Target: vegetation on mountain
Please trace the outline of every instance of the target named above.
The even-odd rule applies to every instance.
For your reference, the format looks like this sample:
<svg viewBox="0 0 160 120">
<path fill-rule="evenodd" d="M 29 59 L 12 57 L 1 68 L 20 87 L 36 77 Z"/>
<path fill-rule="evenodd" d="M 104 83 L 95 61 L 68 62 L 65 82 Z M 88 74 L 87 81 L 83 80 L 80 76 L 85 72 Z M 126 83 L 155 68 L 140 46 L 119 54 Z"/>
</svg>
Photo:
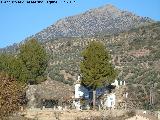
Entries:
<svg viewBox="0 0 160 120">
<path fill-rule="evenodd" d="M 102 32 L 104 32 L 109 35 L 121 32 L 128 30 L 132 28 L 135 28 L 139 26 L 154 22 L 150 18 L 137 16 L 134 14 L 133 13 L 121 10 L 112 5 L 107 5 L 94 9 L 89 10 L 82 14 L 77 15 L 75 16 L 67 17 L 58 21 L 54 24 L 50 26 L 38 33 L 30 37 L 34 37 L 42 42 L 47 40 L 51 40 L 55 38 L 68 37 L 79 37 L 83 36 L 84 37 L 88 36 L 92 36 Z"/>
<path fill-rule="evenodd" d="M 104 43 L 93 41 L 86 47 L 86 48 L 82 53 L 83 60 L 81 61 L 80 65 L 80 69 L 82 77 L 82 84 L 90 88 L 91 89 L 93 89 L 93 105 L 95 108 L 95 101 L 96 97 L 95 96 L 96 92 L 95 90 L 100 87 L 111 84 L 115 78 L 117 74 L 116 70 L 114 70 L 114 68 L 110 62 L 111 60 L 111 58 L 108 52 L 103 44 Z"/>
<path fill-rule="evenodd" d="M 34 35 L 28 37 L 22 42 L 19 44 L 23 44 L 25 40 L 26 41 L 31 39 L 34 38 L 40 41 L 41 42 L 46 42 L 46 41 L 60 38 L 73 37 L 85 37 L 98 35 L 102 33 L 104 33 L 107 35 L 111 35 L 115 34 L 129 30 L 133 28 L 138 28 L 136 27 L 147 25 L 151 23 L 156 22 L 155 21 L 147 17 L 143 17 L 139 16 L 127 11 L 121 10 L 112 5 L 109 4 L 98 8 L 89 10 L 81 14 L 64 18 L 59 20 L 54 24 L 46 28 Z M 9 52 L 13 53 L 13 51 L 18 51 L 20 45 L 18 44 L 14 44 L 11 46 L 7 46 L 6 48 L 0 49 L 1 52 Z"/>
</svg>

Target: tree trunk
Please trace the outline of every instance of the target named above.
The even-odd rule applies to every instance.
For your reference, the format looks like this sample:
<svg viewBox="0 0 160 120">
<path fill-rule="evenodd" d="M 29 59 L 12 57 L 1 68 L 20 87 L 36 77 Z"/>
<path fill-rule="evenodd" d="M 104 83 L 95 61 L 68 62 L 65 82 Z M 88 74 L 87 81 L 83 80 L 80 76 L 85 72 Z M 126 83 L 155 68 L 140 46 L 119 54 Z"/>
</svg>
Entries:
<svg viewBox="0 0 160 120">
<path fill-rule="evenodd" d="M 96 90 L 93 90 L 93 109 L 95 109 L 96 101 Z"/>
</svg>

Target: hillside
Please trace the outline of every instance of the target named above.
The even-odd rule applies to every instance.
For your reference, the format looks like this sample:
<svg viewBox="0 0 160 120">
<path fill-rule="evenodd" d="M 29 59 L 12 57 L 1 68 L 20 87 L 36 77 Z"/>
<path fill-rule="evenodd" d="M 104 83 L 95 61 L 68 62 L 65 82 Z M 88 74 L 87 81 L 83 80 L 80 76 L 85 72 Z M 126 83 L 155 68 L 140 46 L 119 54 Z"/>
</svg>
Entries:
<svg viewBox="0 0 160 120">
<path fill-rule="evenodd" d="M 79 66 L 75 67 L 75 63 L 79 63 L 80 59 L 80 51 L 82 51 L 88 43 L 89 41 L 94 40 L 99 40 L 103 41 L 106 45 L 107 48 L 109 49 L 114 60 L 113 61 L 117 67 L 121 68 L 121 69 L 125 67 L 124 71 L 128 71 L 129 67 L 128 66 L 132 65 L 129 63 L 134 63 L 135 67 L 139 70 L 139 67 L 147 69 L 152 65 L 154 65 L 152 63 L 156 64 L 155 60 L 157 63 L 159 59 L 158 54 L 158 45 L 159 29 L 160 25 L 159 23 L 155 23 L 153 24 L 135 29 L 115 35 L 107 36 L 103 35 L 94 37 L 88 37 L 82 38 L 84 37 L 66 38 L 60 38 L 57 40 L 53 39 L 48 41 L 44 43 L 46 47 L 47 50 L 51 53 L 51 57 L 50 66 L 54 66 L 55 70 L 58 65 L 62 70 L 65 69 L 69 71 L 78 72 L 78 67 Z M 124 78 L 128 79 L 131 74 L 129 75 L 125 74 L 125 78 L 122 71 L 123 80 Z M 141 61 L 143 63 L 145 63 L 140 65 Z M 131 69 L 130 68 L 130 73 L 132 73 Z M 70 66 L 65 66 L 68 65 Z"/>
<path fill-rule="evenodd" d="M 150 25 L 130 30 L 126 32 L 123 32 L 119 34 L 109 36 L 104 34 L 99 36 L 85 38 L 81 37 L 75 38 L 63 38 L 56 40 L 51 40 L 44 43 L 47 49 L 51 56 L 50 63 L 48 70 L 50 77 L 55 80 L 62 81 L 66 83 L 72 84 L 75 80 L 75 78 L 79 72 L 79 63 L 81 59 L 80 53 L 86 46 L 90 41 L 94 40 L 103 41 L 110 52 L 112 56 L 114 65 L 119 69 L 120 73 L 117 79 L 126 80 L 127 84 L 132 84 L 131 89 L 138 91 L 134 93 L 137 97 L 137 101 L 141 97 L 148 100 L 149 92 L 154 82 L 154 87 L 152 87 L 156 97 L 155 101 L 158 101 L 159 94 L 156 90 L 160 88 L 159 78 L 160 79 L 160 50 L 160 22 L 154 23 Z"/>
</svg>

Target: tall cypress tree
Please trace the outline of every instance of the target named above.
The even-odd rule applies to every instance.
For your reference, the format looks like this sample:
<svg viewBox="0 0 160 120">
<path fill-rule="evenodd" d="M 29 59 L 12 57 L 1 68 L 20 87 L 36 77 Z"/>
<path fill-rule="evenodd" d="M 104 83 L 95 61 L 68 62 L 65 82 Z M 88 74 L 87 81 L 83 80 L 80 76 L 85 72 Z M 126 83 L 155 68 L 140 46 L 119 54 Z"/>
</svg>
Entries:
<svg viewBox="0 0 160 120">
<path fill-rule="evenodd" d="M 92 89 L 93 91 L 93 106 L 95 109 L 95 102 L 96 96 L 95 96 L 97 87 L 101 87 L 104 86 L 112 82 L 115 78 L 117 74 L 117 73 L 112 64 L 111 63 L 111 58 L 109 54 L 104 45 L 100 42 L 92 41 L 82 53 L 83 59 L 80 64 L 80 69 L 82 77 L 82 81 L 80 82 L 86 86 Z"/>
</svg>

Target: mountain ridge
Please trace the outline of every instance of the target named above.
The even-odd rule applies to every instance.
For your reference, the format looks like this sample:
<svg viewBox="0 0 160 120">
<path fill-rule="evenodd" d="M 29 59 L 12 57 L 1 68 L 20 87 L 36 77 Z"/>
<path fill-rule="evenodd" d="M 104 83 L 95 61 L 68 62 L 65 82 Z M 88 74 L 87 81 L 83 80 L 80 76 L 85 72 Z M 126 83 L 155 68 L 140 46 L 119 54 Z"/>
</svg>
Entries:
<svg viewBox="0 0 160 120">
<path fill-rule="evenodd" d="M 0 48 L 1 53 L 2 52 L 6 49 L 14 49 L 25 42 L 27 40 L 33 38 L 35 38 L 42 42 L 53 39 L 57 38 L 66 37 L 79 37 L 94 36 L 99 33 L 104 32 L 109 35 L 114 34 L 132 29 L 141 26 L 155 22 L 155 21 L 150 18 L 137 16 L 134 14 L 130 12 L 118 9 L 114 5 L 108 4 L 103 6 L 96 8 L 88 10 L 86 12 L 72 16 L 66 17 L 58 20 L 54 23 L 48 27 L 35 34 L 28 37 L 19 43 L 13 44 L 14 47 L 11 45 L 4 48 Z"/>
<path fill-rule="evenodd" d="M 147 17 L 143 17 L 137 16 L 134 14 L 130 12 L 124 11 L 121 10 L 112 5 L 106 5 L 98 8 L 92 9 L 91 9 L 83 13 L 77 15 L 66 17 L 62 19 L 59 20 L 52 25 L 35 34 L 33 37 L 37 38 L 38 40 L 43 41 L 57 37 L 73 37 L 90 36 L 95 35 L 98 31 L 98 33 L 102 31 L 108 31 L 108 34 L 112 34 L 128 30 L 142 25 L 146 23 L 149 23 L 154 22 L 153 20 Z"/>
</svg>

